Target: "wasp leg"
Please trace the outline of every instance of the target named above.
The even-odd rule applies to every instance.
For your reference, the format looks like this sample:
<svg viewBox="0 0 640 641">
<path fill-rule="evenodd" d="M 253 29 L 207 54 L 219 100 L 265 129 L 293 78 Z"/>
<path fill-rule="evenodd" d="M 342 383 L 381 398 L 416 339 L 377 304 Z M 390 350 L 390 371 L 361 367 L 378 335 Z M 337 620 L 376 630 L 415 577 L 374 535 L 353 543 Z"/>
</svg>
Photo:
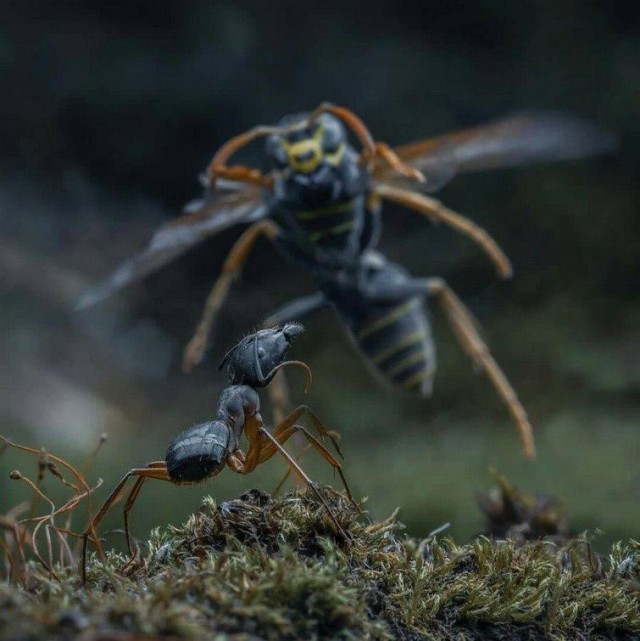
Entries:
<svg viewBox="0 0 640 641">
<path fill-rule="evenodd" d="M 218 179 L 225 179 L 234 182 L 242 182 L 252 184 L 263 187 L 268 187 L 272 185 L 272 178 L 264 175 L 257 169 L 241 165 L 235 165 L 230 167 L 219 167 L 209 171 L 209 186 L 212 187 Z"/>
<path fill-rule="evenodd" d="M 498 394 L 506 405 L 517 427 L 525 457 L 530 459 L 535 458 L 535 447 L 533 433 L 527 414 L 516 393 L 500 367 L 491 354 L 488 347 L 479 334 L 477 324 L 471 313 L 449 286 L 441 278 L 426 279 L 427 292 L 439 301 L 462 348 L 474 362 L 487 374 Z"/>
<path fill-rule="evenodd" d="M 232 138 L 223 145 L 216 153 L 212 159 L 205 173 L 209 179 L 209 186 L 213 189 L 217 178 L 221 177 L 248 182 L 260 184 L 264 184 L 265 177 L 257 170 L 242 166 L 236 166 L 230 167 L 226 165 L 227 161 L 239 150 L 253 141 L 259 138 L 268 136 L 278 131 L 275 127 L 259 126 L 251 129 Z"/>
<path fill-rule="evenodd" d="M 346 108 L 331 104 L 333 103 L 324 102 L 313 111 L 309 117 L 309 122 L 314 122 L 321 113 L 329 113 L 342 120 L 358 139 L 363 147 L 363 154 L 370 161 L 375 154 L 375 142 L 371 133 L 368 128 L 360 118 L 353 112 Z"/>
<path fill-rule="evenodd" d="M 139 477 L 136 481 L 128 497 L 124 508 L 125 530 L 125 536 L 129 553 L 132 554 L 132 549 L 128 525 L 128 513 L 131 509 L 139 493 L 143 482 L 148 478 L 153 478 L 165 481 L 170 481 L 166 468 L 166 463 L 163 461 L 156 461 L 148 464 L 143 468 L 133 468 L 121 479 L 107 499 L 83 535 L 82 560 L 82 583 L 86 584 L 86 565 L 88 541 L 89 534 L 94 531 L 107 513 L 119 498 L 122 491 L 128 480 L 133 477 Z"/>
<path fill-rule="evenodd" d="M 268 388 L 268 395 L 272 411 L 273 419 L 275 423 L 281 422 L 284 418 L 288 409 L 291 405 L 288 380 L 285 372 L 281 371 L 272 381 Z"/>
<path fill-rule="evenodd" d="M 358 139 L 362 145 L 363 149 L 360 159 L 363 164 L 368 165 L 374 161 L 375 157 L 379 157 L 391 167 L 403 175 L 411 179 L 424 182 L 425 178 L 421 171 L 404 163 L 386 143 L 376 142 L 367 126 L 356 114 L 347 108 L 327 103 L 322 103 L 312 113 L 309 118 L 309 122 L 313 122 L 321 113 L 329 113 L 342 120 Z"/>
<path fill-rule="evenodd" d="M 318 309 L 329 305 L 325 297 L 321 292 L 299 298 L 278 309 L 263 322 L 263 327 L 270 327 L 301 319 Z M 286 375 L 283 370 L 273 380 L 267 389 L 269 399 L 273 414 L 274 423 L 280 423 L 284 418 L 291 404 L 288 384 Z"/>
<path fill-rule="evenodd" d="M 208 342 L 208 337 L 215 318 L 226 298 L 232 281 L 240 272 L 258 238 L 263 235 L 272 238 L 278 235 L 279 231 L 276 225 L 268 220 L 263 220 L 252 225 L 240 236 L 233 246 L 228 255 L 223 266 L 222 273 L 216 281 L 206 301 L 201 318 L 194 335 L 186 347 L 183 358 L 183 370 L 190 371 L 201 361 Z"/>
<path fill-rule="evenodd" d="M 268 327 L 302 319 L 318 309 L 329 306 L 329 303 L 322 292 L 316 292 L 316 293 L 296 299 L 278 309 L 264 321 L 263 326 Z"/>
<path fill-rule="evenodd" d="M 483 229 L 472 221 L 445 207 L 437 200 L 411 190 L 393 187 L 386 184 L 378 184 L 373 189 L 374 193 L 383 198 L 397 203 L 427 216 L 434 222 L 443 222 L 469 237 L 480 246 L 494 264 L 501 278 L 510 278 L 513 272 L 510 261 L 492 237 Z"/>
<path fill-rule="evenodd" d="M 425 176 L 420 170 L 404 163 L 388 144 L 381 142 L 375 142 L 375 155 L 385 162 L 393 169 L 402 175 L 412 180 L 419 182 L 425 182 Z"/>
</svg>

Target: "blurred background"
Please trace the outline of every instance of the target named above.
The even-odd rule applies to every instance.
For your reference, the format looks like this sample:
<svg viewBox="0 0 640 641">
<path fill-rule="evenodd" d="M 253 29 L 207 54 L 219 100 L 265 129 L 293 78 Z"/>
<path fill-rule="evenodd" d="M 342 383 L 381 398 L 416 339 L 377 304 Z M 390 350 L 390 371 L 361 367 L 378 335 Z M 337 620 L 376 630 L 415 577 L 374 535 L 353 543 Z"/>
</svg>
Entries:
<svg viewBox="0 0 640 641">
<path fill-rule="evenodd" d="M 347 474 L 357 496 L 368 496 L 371 513 L 382 518 L 398 506 L 410 533 L 420 535 L 450 520 L 450 533 L 462 542 L 483 528 L 474 494 L 493 485 L 487 469 L 494 465 L 524 489 L 553 493 L 566 504 L 573 530 L 602 528 L 601 542 L 639 535 L 640 499 L 640 270 L 637 154 L 640 135 L 639 3 L 567 0 L 520 3 L 505 0 L 317 3 L 304 0 L 289 2 L 26 0 L 0 3 L 0 71 L 4 96 L 0 104 L 0 432 L 80 463 L 105 431 L 109 435 L 90 476 L 105 478 L 99 500 L 127 469 L 161 457 L 176 432 L 212 417 L 224 380 L 215 370 L 222 353 L 278 306 L 313 289 L 312 279 L 285 264 L 267 243 L 260 244 L 227 304 L 205 364 L 190 376 L 180 372 L 181 350 L 190 337 L 206 295 L 239 228 L 229 230 L 115 298 L 81 314 L 72 310 L 79 293 L 142 247 L 156 226 L 178 214 L 183 204 L 201 193 L 197 178 L 219 145 L 236 133 L 329 100 L 356 110 L 380 140 L 395 144 L 476 124 L 526 107 L 562 110 L 591 119 L 621 136 L 620 152 L 606 157 L 458 177 L 438 195 L 446 204 L 487 228 L 514 261 L 515 279 L 499 283 L 488 261 L 469 240 L 407 212 L 387 207 L 381 250 L 419 276 L 444 276 L 480 319 L 496 357 L 518 391 L 537 431 L 538 461 L 525 463 L 509 417 L 488 383 L 463 356 L 438 310 L 432 310 L 440 362 L 432 400 L 424 401 L 389 393 L 369 374 L 330 310 L 311 317 L 292 354 L 312 365 L 316 381 L 307 401 L 328 426 L 342 432 Z M 251 487 L 271 490 L 285 467 L 275 459 L 248 478 L 227 473 L 195 489 L 150 482 L 136 505 L 133 530 L 142 538 L 150 527 L 183 520 L 208 492 L 221 501 Z M 13 467 L 35 475 L 36 462 L 12 451 L 0 456 L 0 514 L 28 494 L 7 477 Z M 309 455 L 306 465 L 320 481 L 332 480 L 326 466 Z M 303 401 L 301 381 L 294 377 L 294 401 Z M 247 159 L 260 164 L 262 150 L 256 146 Z M 108 523 L 120 527 L 119 509 Z"/>
</svg>

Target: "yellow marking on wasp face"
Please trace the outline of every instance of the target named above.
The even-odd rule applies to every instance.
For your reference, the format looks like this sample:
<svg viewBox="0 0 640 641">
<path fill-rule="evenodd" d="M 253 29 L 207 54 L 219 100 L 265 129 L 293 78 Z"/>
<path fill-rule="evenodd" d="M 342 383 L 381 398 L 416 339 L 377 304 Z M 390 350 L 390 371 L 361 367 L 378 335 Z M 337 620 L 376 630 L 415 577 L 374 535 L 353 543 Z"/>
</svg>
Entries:
<svg viewBox="0 0 640 641">
<path fill-rule="evenodd" d="M 334 152 L 325 153 L 322 147 L 322 141 L 324 133 L 324 127 L 320 122 L 315 132 L 311 137 L 295 142 L 289 142 L 284 136 L 278 138 L 279 142 L 287 155 L 288 163 L 291 168 L 302 173 L 310 173 L 316 169 L 323 160 L 328 164 L 335 167 L 339 166 L 343 159 L 346 152 L 346 145 L 342 141 Z"/>
<path fill-rule="evenodd" d="M 316 131 L 311 138 L 304 139 L 300 141 L 289 143 L 285 138 L 281 138 L 280 141 L 287 155 L 289 166 L 293 169 L 302 173 L 310 173 L 316 169 L 322 161 L 324 154 L 322 148 L 323 126 L 319 125 Z"/>
<path fill-rule="evenodd" d="M 424 381 L 429 378 L 433 375 L 433 368 L 426 367 L 425 369 L 417 373 L 402 382 L 404 388 L 410 389 L 414 388 L 418 386 Z"/>
<path fill-rule="evenodd" d="M 392 378 L 401 373 L 406 369 L 415 364 L 424 360 L 424 355 L 421 350 L 412 354 L 403 359 L 392 368 L 386 371 L 386 375 Z"/>
<path fill-rule="evenodd" d="M 343 159 L 346 151 L 346 147 L 344 143 L 340 143 L 336 150 L 331 153 L 325 153 L 324 157 L 327 163 L 332 166 L 335 167 L 339 166 Z"/>
<path fill-rule="evenodd" d="M 374 322 L 360 331 L 356 337 L 361 340 L 373 334 L 387 326 L 403 316 L 417 305 L 420 301 L 416 299 L 412 299 L 406 303 L 393 309 L 390 313 Z"/>
<path fill-rule="evenodd" d="M 309 235 L 309 239 L 311 242 L 315 242 L 329 236 L 338 235 L 354 228 L 355 226 L 355 221 L 349 219 L 349 221 L 328 229 L 310 234 Z"/>
<path fill-rule="evenodd" d="M 295 217 L 300 220 L 313 220 L 319 218 L 328 216 L 347 211 L 352 207 L 353 200 L 349 200 L 347 201 L 338 203 L 324 207 L 317 208 L 312 210 L 300 210 L 295 213 Z"/>
</svg>

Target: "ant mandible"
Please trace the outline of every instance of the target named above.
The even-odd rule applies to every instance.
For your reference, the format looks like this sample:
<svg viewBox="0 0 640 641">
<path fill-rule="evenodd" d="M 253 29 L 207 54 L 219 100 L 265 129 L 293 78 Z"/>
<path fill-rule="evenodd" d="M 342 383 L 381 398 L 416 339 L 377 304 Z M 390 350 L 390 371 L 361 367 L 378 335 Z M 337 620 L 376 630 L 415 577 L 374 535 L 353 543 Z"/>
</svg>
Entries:
<svg viewBox="0 0 640 641">
<path fill-rule="evenodd" d="M 151 479 L 171 482 L 177 485 L 195 484 L 217 475 L 227 466 L 236 473 L 247 475 L 278 452 L 314 493 L 329 515 L 338 532 L 347 539 L 346 534 L 317 486 L 282 445 L 294 434 L 301 433 L 320 454 L 338 473 L 350 500 L 358 511 L 340 464 L 326 447 L 304 427 L 296 423 L 304 414 L 308 415 L 322 440 L 328 437 L 340 458 L 344 458 L 336 440 L 307 406 L 301 405 L 294 410 L 270 432 L 265 427 L 261 416 L 258 389 L 267 386 L 281 368 L 290 365 L 303 367 L 306 377 L 305 392 L 309 392 L 312 376 L 308 366 L 300 361 L 284 359 L 292 340 L 304 330 L 301 324 L 293 322 L 275 328 L 263 329 L 247 336 L 228 352 L 219 366 L 219 371 L 227 366 L 230 384 L 222 393 L 219 400 L 216 420 L 196 425 L 180 433 L 169 445 L 165 460 L 149 462 L 146 466 L 129 470 L 111 493 L 83 535 L 82 580 L 86 583 L 86 562 L 88 539 L 117 500 L 128 480 L 137 477 L 124 505 L 124 533 L 130 558 L 127 566 L 134 562 L 137 552 L 133 548 L 129 526 L 129 514 L 145 481 Z M 244 432 L 248 443 L 246 454 L 240 449 L 240 439 Z"/>
</svg>

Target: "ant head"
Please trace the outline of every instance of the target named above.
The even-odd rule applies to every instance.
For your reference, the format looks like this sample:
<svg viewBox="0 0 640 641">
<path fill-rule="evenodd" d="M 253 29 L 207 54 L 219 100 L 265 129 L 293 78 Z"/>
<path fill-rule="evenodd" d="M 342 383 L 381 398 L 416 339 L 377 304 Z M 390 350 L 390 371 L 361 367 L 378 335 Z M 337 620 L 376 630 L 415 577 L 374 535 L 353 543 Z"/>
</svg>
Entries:
<svg viewBox="0 0 640 641">
<path fill-rule="evenodd" d="M 280 327 L 260 330 L 247 336 L 228 352 L 219 366 L 219 371 L 228 366 L 230 384 L 244 384 L 253 387 L 264 387 L 270 383 L 275 373 L 274 369 L 283 363 L 292 339 L 304 331 L 301 324 L 293 322 Z"/>
</svg>

